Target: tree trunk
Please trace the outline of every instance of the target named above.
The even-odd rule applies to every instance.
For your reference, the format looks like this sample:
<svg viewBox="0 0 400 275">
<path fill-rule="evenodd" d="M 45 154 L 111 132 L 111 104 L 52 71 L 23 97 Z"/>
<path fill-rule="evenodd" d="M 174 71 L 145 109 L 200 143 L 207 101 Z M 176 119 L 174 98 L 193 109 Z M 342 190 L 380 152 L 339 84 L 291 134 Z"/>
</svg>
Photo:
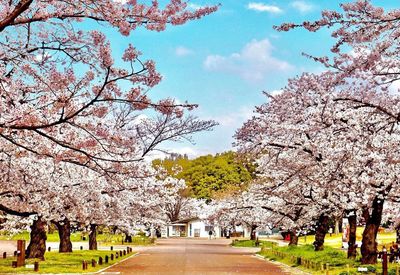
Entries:
<svg viewBox="0 0 400 275">
<path fill-rule="evenodd" d="M 47 238 L 46 231 L 46 227 L 47 223 L 40 218 L 42 217 L 38 217 L 38 219 L 34 221 L 32 225 L 31 224 L 30 242 L 27 248 L 26 253 L 26 258 L 38 258 L 42 260 L 44 260 L 44 256 L 46 251 L 46 242 Z"/>
<path fill-rule="evenodd" d="M 335 222 L 335 232 L 334 232 L 337 236 L 340 232 L 339 225 L 339 219 L 341 219 L 341 217 L 336 217 Z"/>
<path fill-rule="evenodd" d="M 328 232 L 329 222 L 329 217 L 323 214 L 321 214 L 317 222 L 316 234 L 315 235 L 315 240 L 313 244 L 314 246 L 314 250 L 317 251 L 322 251 L 324 248 L 324 246 L 323 246 L 326 233 Z"/>
<path fill-rule="evenodd" d="M 132 236 L 130 234 L 126 233 L 125 234 L 125 242 L 128 243 L 132 243 Z"/>
<path fill-rule="evenodd" d="M 70 239 L 71 233 L 71 227 L 70 222 L 66 217 L 63 221 L 59 222 L 54 222 L 57 228 L 60 240 L 59 251 L 61 253 L 73 252 L 72 251 L 72 244 Z"/>
<path fill-rule="evenodd" d="M 377 243 L 376 239 L 379 227 L 381 223 L 384 200 L 382 199 L 378 199 L 376 196 L 373 201 L 372 208 L 372 212 L 370 216 L 368 209 L 364 209 L 363 215 L 366 221 L 366 223 L 362 238 L 361 253 L 362 256 L 361 261 L 362 264 L 375 264 L 377 261 Z"/>
<path fill-rule="evenodd" d="M 89 243 L 89 250 L 97 250 L 97 225 L 95 224 L 91 224 L 90 226 Z"/>
<path fill-rule="evenodd" d="M 257 226 L 253 225 L 251 226 L 250 239 L 251 240 L 256 240 L 256 230 Z"/>
<path fill-rule="evenodd" d="M 294 231 L 290 231 L 289 233 L 290 235 L 290 239 L 289 246 L 297 246 L 298 244 L 298 237 L 296 233 L 296 231 L 292 230 Z"/>
<path fill-rule="evenodd" d="M 353 214 L 355 215 L 350 215 L 348 216 L 349 228 L 349 233 L 348 250 L 347 257 L 355 260 L 357 252 L 356 249 L 357 248 L 356 241 L 356 237 L 357 221 L 357 217 L 355 213 Z"/>
</svg>

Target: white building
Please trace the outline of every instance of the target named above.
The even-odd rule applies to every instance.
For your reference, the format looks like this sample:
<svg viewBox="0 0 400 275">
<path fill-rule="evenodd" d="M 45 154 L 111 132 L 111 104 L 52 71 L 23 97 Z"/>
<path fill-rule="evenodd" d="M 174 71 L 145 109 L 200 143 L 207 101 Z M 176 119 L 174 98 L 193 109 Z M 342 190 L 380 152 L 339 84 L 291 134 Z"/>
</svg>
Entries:
<svg viewBox="0 0 400 275">
<path fill-rule="evenodd" d="M 178 237 L 209 238 L 209 232 L 211 231 L 213 232 L 212 236 L 217 238 L 224 237 L 224 233 L 219 226 L 210 225 L 198 218 L 191 218 L 189 219 L 185 219 L 177 221 L 167 225 L 162 231 L 162 237 Z M 250 233 L 247 229 L 240 226 L 236 226 L 235 231 L 235 235 L 240 235 L 244 237 L 249 237 Z M 234 237 L 234 235 L 231 236 Z"/>
</svg>

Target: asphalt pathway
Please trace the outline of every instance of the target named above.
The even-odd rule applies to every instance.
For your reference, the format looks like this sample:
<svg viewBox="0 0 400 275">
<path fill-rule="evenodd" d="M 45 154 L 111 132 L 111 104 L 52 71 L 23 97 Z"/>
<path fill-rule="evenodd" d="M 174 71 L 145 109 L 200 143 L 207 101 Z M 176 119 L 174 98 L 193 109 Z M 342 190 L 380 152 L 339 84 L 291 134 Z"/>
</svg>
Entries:
<svg viewBox="0 0 400 275">
<path fill-rule="evenodd" d="M 153 275 L 157 274 L 168 275 L 166 274 L 177 275 L 185 274 L 204 275 L 247 274 L 291 274 L 277 265 L 255 257 L 254 254 L 258 249 L 248 248 L 234 248 L 229 246 L 231 240 L 221 239 L 212 240 L 196 239 L 159 239 L 156 246 L 145 247 L 140 250 L 138 255 L 129 259 L 106 270 L 103 274 L 149 274 Z"/>
</svg>

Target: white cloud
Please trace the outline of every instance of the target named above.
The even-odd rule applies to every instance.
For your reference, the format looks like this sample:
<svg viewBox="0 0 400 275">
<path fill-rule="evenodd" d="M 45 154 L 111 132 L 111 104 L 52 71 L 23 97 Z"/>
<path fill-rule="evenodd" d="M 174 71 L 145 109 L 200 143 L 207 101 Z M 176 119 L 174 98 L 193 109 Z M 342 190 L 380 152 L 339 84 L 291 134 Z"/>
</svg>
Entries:
<svg viewBox="0 0 400 275">
<path fill-rule="evenodd" d="M 275 14 L 284 12 L 283 11 L 283 10 L 277 6 L 264 4 L 265 3 L 253 2 L 249 2 L 247 6 L 248 9 L 253 10 L 260 12 L 264 12 L 275 13 Z"/>
<path fill-rule="evenodd" d="M 190 9 L 195 10 L 197 10 L 204 7 L 204 6 L 198 4 L 192 3 L 188 3 L 187 7 Z"/>
<path fill-rule="evenodd" d="M 179 57 L 184 57 L 190 55 L 194 53 L 193 50 L 187 48 L 183 46 L 178 46 L 175 50 L 175 55 Z"/>
<path fill-rule="evenodd" d="M 314 8 L 315 7 L 311 4 L 304 1 L 293 1 L 291 4 L 292 7 L 296 9 L 302 13 L 306 13 L 312 11 Z"/>
<path fill-rule="evenodd" d="M 253 116 L 253 114 L 254 108 L 252 107 L 244 106 L 240 108 L 239 109 L 239 110 L 232 113 L 228 113 L 220 116 L 214 117 L 212 118 L 219 123 L 219 127 L 230 129 L 237 129 L 242 126 L 242 124 Z M 226 132 L 226 130 L 223 131 Z"/>
<path fill-rule="evenodd" d="M 273 97 L 279 95 L 283 93 L 283 90 L 281 89 L 277 90 L 269 91 L 267 93 Z"/>
<path fill-rule="evenodd" d="M 187 155 L 189 159 L 193 159 L 202 155 L 204 155 L 212 152 L 204 151 L 205 150 L 199 151 L 191 147 L 186 146 L 182 147 L 177 143 L 172 146 L 170 146 L 164 147 L 159 150 L 155 150 L 149 153 L 145 158 L 148 162 L 150 162 L 155 159 L 164 159 L 171 156 L 171 154 Z"/>
<path fill-rule="evenodd" d="M 204 62 L 204 69 L 211 71 L 217 71 L 235 74 L 248 81 L 252 82 L 257 81 L 255 82 L 263 81 L 269 74 L 288 71 L 293 69 L 293 66 L 287 62 L 271 56 L 274 49 L 268 38 L 260 41 L 254 40 L 244 46 L 240 53 L 234 53 L 227 57 L 219 55 L 209 55 Z"/>
</svg>

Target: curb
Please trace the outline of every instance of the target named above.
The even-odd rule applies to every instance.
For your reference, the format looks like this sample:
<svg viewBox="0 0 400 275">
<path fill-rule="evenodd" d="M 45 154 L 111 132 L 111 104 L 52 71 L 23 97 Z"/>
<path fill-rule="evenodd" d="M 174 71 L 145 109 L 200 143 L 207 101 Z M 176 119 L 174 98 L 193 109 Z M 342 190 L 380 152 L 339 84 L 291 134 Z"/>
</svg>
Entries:
<svg viewBox="0 0 400 275">
<path fill-rule="evenodd" d="M 291 271 L 295 271 L 297 272 L 292 274 L 301 274 L 306 275 L 310 275 L 313 273 L 308 273 L 304 271 L 294 267 L 292 267 L 284 263 L 277 261 L 272 261 L 265 258 L 265 257 L 258 254 L 254 254 L 253 257 L 255 257 L 259 259 L 264 261 L 268 261 L 268 262 L 276 265 L 279 266 L 283 267 L 287 270 Z"/>
<path fill-rule="evenodd" d="M 83 273 L 86 274 L 99 274 L 114 266 L 126 261 L 130 259 L 139 255 L 139 252 L 136 252 L 136 253 L 130 256 L 129 257 L 122 260 L 109 266 L 102 269 L 98 271 L 90 273 Z"/>
</svg>

